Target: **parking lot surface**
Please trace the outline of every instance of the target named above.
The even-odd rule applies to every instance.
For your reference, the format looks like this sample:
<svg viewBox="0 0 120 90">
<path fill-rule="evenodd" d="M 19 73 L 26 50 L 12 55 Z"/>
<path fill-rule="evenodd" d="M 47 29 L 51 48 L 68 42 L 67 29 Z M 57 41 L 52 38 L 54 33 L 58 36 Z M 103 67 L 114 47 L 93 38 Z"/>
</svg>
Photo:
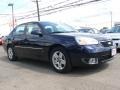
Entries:
<svg viewBox="0 0 120 90">
<path fill-rule="evenodd" d="M 7 56 L 5 52 L 1 46 L 0 48 L 0 90 L 120 90 L 120 54 L 118 53 L 113 60 L 105 64 L 99 66 L 91 67 L 84 67 L 74 68 L 72 72 L 67 74 L 61 74 L 54 72 L 48 63 L 43 63 L 43 62 L 26 59 L 20 59 L 19 61 L 11 62 L 7 59 Z"/>
</svg>

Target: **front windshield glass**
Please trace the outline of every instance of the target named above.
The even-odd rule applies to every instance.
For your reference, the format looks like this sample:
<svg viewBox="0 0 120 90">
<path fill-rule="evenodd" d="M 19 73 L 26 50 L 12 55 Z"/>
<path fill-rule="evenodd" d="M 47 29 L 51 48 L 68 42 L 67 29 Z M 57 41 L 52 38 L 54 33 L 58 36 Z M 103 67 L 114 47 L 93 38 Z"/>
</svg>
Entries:
<svg viewBox="0 0 120 90">
<path fill-rule="evenodd" d="M 76 30 L 72 27 L 66 24 L 62 24 L 50 23 L 44 23 L 43 25 L 42 23 L 43 29 L 44 27 L 45 32 L 50 33 L 66 33 L 73 32 L 77 32 L 77 30 Z"/>
</svg>

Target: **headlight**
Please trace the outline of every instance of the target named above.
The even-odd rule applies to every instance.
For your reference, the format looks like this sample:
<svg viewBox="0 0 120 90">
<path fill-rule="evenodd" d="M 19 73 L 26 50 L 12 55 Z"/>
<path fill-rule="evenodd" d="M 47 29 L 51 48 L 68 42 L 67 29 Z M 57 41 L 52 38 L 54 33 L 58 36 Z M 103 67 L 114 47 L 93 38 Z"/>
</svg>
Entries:
<svg viewBox="0 0 120 90">
<path fill-rule="evenodd" d="M 96 39 L 87 37 L 75 37 L 76 41 L 79 45 L 89 45 L 98 44 L 99 43 Z"/>
</svg>

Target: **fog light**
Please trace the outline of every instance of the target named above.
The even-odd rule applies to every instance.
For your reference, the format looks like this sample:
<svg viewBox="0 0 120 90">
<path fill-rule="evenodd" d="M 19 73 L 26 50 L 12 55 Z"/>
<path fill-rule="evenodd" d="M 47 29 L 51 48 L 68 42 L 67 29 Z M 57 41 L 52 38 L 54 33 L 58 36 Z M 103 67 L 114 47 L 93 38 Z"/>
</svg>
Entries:
<svg viewBox="0 0 120 90">
<path fill-rule="evenodd" d="M 88 62 L 90 64 L 98 64 L 98 58 L 90 58 Z"/>
</svg>

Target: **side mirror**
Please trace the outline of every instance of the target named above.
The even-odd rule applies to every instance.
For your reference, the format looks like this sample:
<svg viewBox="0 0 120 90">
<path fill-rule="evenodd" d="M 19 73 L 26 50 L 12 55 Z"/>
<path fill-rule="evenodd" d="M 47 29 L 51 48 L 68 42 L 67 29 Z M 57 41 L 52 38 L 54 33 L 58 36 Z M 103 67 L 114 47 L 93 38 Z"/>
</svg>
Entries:
<svg viewBox="0 0 120 90">
<path fill-rule="evenodd" d="M 30 33 L 33 35 L 36 35 L 43 36 L 41 32 L 38 30 L 34 30 Z"/>
</svg>

